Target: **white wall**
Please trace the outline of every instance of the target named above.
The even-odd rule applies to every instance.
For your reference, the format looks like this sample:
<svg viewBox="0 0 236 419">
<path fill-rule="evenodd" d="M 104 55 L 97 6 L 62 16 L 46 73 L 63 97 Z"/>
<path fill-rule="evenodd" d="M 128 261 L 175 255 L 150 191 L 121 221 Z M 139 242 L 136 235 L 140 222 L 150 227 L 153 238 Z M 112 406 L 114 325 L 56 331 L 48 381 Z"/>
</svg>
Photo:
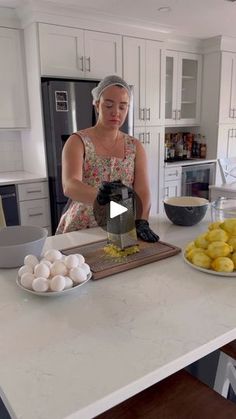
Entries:
<svg viewBox="0 0 236 419">
<path fill-rule="evenodd" d="M 14 131 L 0 131 L 0 172 L 13 171 L 19 171 L 23 170 L 23 157 L 22 152 L 21 137 L 20 132 Z"/>
</svg>

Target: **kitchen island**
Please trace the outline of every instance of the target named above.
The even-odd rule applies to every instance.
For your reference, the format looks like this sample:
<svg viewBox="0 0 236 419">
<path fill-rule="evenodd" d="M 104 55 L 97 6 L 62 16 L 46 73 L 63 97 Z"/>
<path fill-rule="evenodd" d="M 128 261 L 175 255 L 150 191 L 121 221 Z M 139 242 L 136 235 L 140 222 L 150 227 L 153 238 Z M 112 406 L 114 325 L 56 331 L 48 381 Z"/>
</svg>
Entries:
<svg viewBox="0 0 236 419">
<path fill-rule="evenodd" d="M 195 270 L 183 261 L 182 254 L 178 255 L 96 281 L 88 281 L 84 286 L 65 296 L 46 298 L 29 294 L 16 286 L 17 270 L 0 270 L 1 291 L 0 296 L 0 385 L 2 394 L 8 401 L 17 419 L 82 419 L 91 418 L 117 404 L 217 349 L 236 338 L 236 278 L 212 275 Z M 174 226 L 164 216 L 151 220 L 152 227 L 160 235 L 161 240 L 182 247 L 206 229 L 209 221 L 207 217 L 195 227 Z M 48 238 L 45 247 L 62 249 L 104 238 L 105 234 L 99 227 Z"/>
</svg>

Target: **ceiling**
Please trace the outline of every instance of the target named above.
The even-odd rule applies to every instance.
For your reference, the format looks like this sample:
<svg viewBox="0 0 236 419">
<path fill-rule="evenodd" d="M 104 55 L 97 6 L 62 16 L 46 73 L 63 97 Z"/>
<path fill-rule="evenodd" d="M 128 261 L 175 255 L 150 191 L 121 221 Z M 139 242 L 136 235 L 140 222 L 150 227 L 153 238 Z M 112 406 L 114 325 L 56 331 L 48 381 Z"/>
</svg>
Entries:
<svg viewBox="0 0 236 419">
<path fill-rule="evenodd" d="M 147 28 L 155 29 L 176 35 L 185 35 L 200 38 L 206 38 L 214 36 L 221 35 L 236 37 L 236 1 L 232 2 L 227 0 L 95 0 L 50 0 L 46 2 L 43 0 L 0 0 L 0 7 L 15 8 L 19 8 L 26 4 L 30 4 L 36 1 L 40 4 L 50 3 L 65 7 L 72 10 L 77 9 L 84 12 L 99 15 L 108 19 L 119 19 L 123 22 L 127 22 Z M 171 11 L 166 11 L 162 12 L 157 9 L 162 7 L 169 7 Z"/>
</svg>

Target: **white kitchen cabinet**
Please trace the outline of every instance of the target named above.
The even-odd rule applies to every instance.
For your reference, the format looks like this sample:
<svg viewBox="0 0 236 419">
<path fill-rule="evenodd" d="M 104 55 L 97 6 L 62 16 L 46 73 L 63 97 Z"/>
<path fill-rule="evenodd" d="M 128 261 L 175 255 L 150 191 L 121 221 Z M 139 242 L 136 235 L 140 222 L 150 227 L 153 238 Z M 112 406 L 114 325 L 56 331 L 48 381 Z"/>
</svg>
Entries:
<svg viewBox="0 0 236 419">
<path fill-rule="evenodd" d="M 0 54 L 1 58 L 0 63 L 0 90 L 1 94 L 0 121 L 0 128 L 8 129 L 25 128 L 29 126 L 29 116 L 27 90 L 26 81 L 25 62 L 22 33 L 21 30 L 11 29 L 0 27 Z"/>
<path fill-rule="evenodd" d="M 219 126 L 218 145 L 218 149 L 217 153 L 220 159 L 221 158 L 231 158 L 236 156 L 236 126 L 228 125 L 221 125 Z"/>
<path fill-rule="evenodd" d="M 179 52 L 175 51 L 168 51 L 166 53 L 166 78 L 165 101 L 165 124 L 170 126 L 173 125 L 194 125 L 199 124 L 200 120 L 201 83 L 202 67 L 202 56 L 197 54 Z"/>
<path fill-rule="evenodd" d="M 77 77 L 101 79 L 110 74 L 122 76 L 122 37 L 118 35 L 93 31 L 47 24 L 39 24 L 39 41 L 40 47 L 41 75 L 46 76 Z"/>
<path fill-rule="evenodd" d="M 151 195 L 151 215 L 154 215 L 160 212 L 160 205 L 163 198 L 163 170 L 163 158 L 164 136 L 164 128 L 160 127 L 135 127 L 134 132 L 135 138 L 139 139 L 142 143 L 145 149 L 147 156 L 148 164 L 149 180 Z"/>
<path fill-rule="evenodd" d="M 164 171 L 164 199 L 172 197 L 176 197 L 181 195 L 181 184 L 182 170 L 181 166 L 174 166 L 170 167 L 166 167 Z"/>
<path fill-rule="evenodd" d="M 164 96 L 164 85 L 162 82 L 164 75 L 164 66 L 162 46 L 161 42 L 129 37 L 123 37 L 123 76 L 127 83 L 133 85 L 134 103 L 134 126 L 152 126 L 164 124 L 164 108 L 162 104 Z"/>
<path fill-rule="evenodd" d="M 221 57 L 221 71 L 220 90 L 219 113 L 219 123 L 236 123 L 236 53 L 222 52 Z"/>
<path fill-rule="evenodd" d="M 49 200 L 48 183 L 46 182 L 34 182 L 30 183 L 18 184 L 18 201 L 19 207 L 20 221 L 21 225 L 34 225 L 48 228 L 49 234 L 51 233 L 50 210 Z"/>
</svg>

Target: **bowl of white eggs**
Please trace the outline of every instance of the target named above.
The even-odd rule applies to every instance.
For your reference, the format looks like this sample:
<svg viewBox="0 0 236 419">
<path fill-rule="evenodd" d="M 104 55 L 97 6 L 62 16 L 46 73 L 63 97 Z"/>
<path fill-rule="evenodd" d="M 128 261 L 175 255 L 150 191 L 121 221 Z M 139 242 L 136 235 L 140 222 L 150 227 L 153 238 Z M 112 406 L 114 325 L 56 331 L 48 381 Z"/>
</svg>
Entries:
<svg viewBox="0 0 236 419">
<path fill-rule="evenodd" d="M 37 257 L 40 257 L 43 249 L 44 244 L 46 240 L 48 233 L 47 229 L 42 227 L 37 226 L 25 225 L 20 225 L 16 226 L 9 226 L 0 228 L 0 268 L 15 268 L 19 267 L 24 263 L 24 259 L 26 255 L 31 254 Z"/>
<path fill-rule="evenodd" d="M 86 263 L 83 255 L 79 254 L 73 254 L 66 256 L 62 254 L 62 252 L 56 249 L 48 250 L 39 258 L 31 254 L 25 256 L 23 264 L 18 271 L 17 284 L 18 286 L 28 292 L 39 295 L 46 296 L 50 296 L 63 295 L 74 290 L 88 281 L 92 277 L 90 266 Z"/>
</svg>

